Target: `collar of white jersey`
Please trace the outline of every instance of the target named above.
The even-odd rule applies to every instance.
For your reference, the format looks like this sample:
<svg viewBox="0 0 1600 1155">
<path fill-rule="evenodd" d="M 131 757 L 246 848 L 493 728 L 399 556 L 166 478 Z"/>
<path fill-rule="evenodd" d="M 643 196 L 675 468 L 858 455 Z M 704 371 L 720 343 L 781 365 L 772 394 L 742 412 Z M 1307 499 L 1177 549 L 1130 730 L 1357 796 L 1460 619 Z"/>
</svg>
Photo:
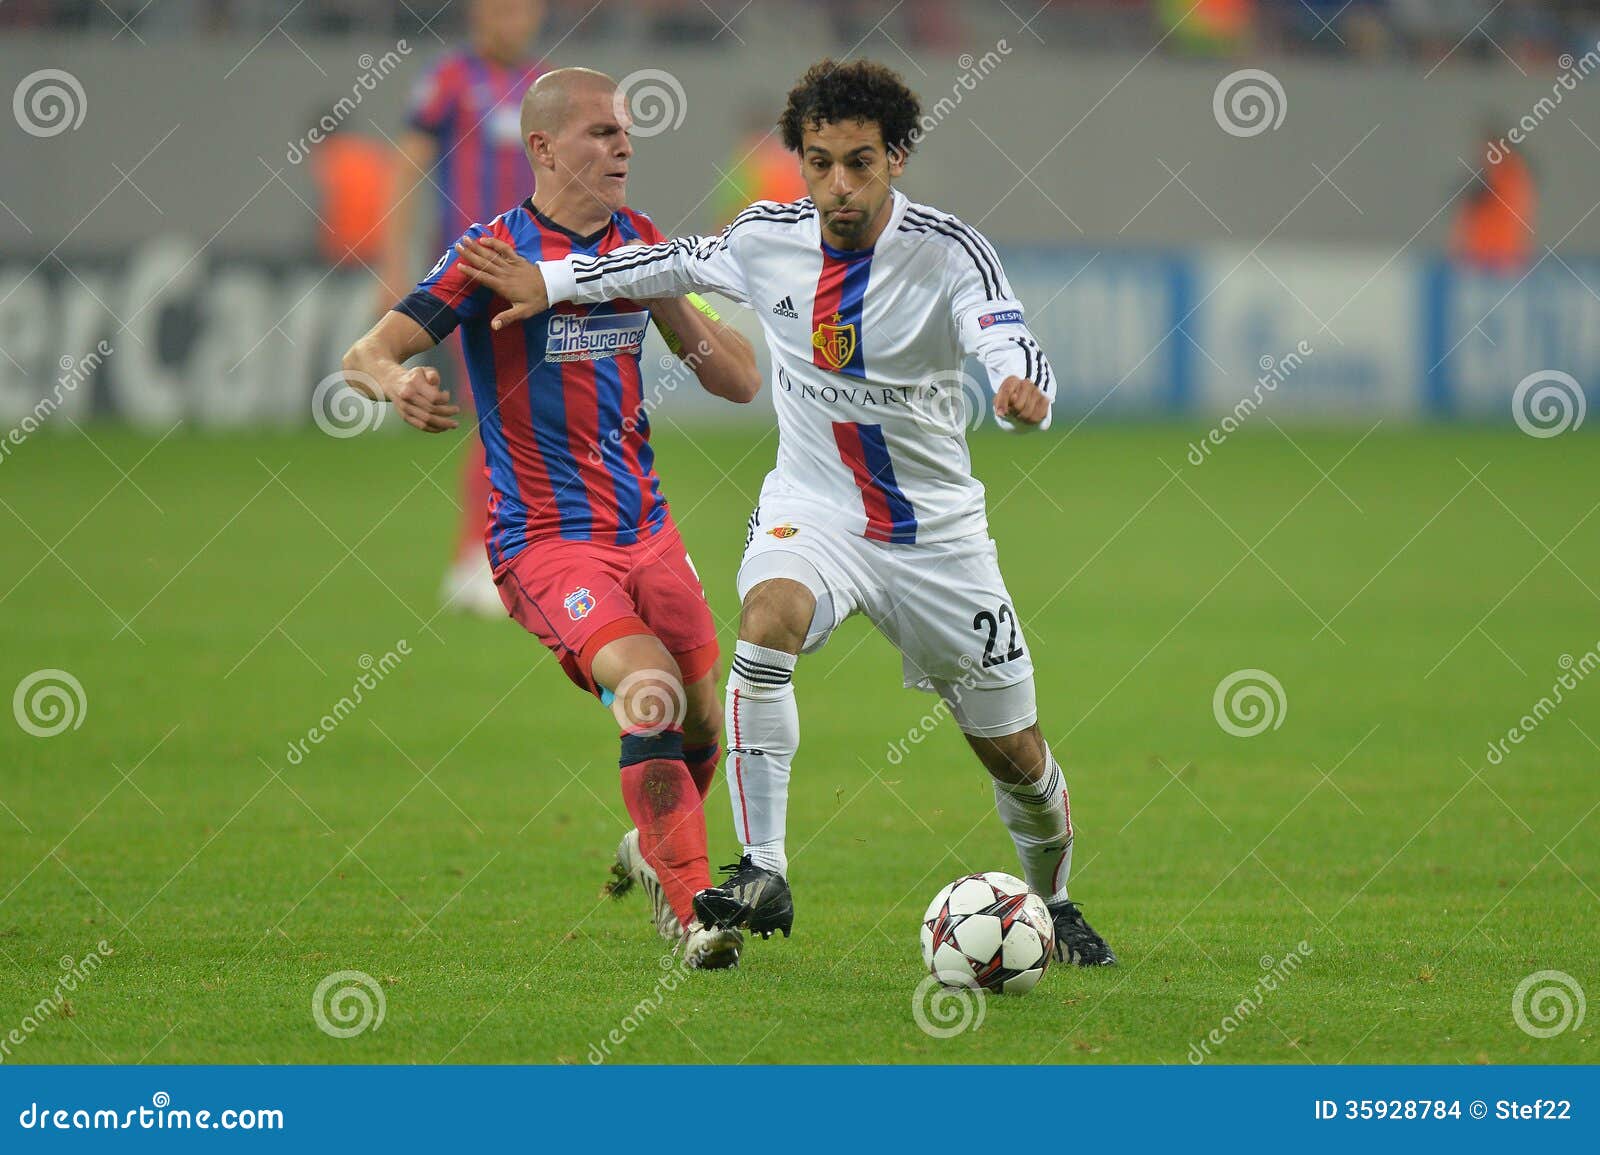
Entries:
<svg viewBox="0 0 1600 1155">
<path fill-rule="evenodd" d="M 897 231 L 910 202 L 899 190 L 891 188 L 890 214 L 883 229 L 872 246 L 864 249 L 840 250 L 830 245 L 823 236 L 821 214 L 816 215 L 817 241 L 822 250 L 831 257 L 841 260 L 855 260 L 870 257 Z"/>
</svg>

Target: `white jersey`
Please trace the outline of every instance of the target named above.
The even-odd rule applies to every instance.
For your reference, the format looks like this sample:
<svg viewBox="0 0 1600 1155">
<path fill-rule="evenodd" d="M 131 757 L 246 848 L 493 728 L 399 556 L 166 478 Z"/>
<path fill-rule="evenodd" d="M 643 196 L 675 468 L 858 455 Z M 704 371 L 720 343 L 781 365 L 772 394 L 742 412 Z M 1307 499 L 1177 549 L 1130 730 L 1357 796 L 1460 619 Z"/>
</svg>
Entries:
<svg viewBox="0 0 1600 1155">
<path fill-rule="evenodd" d="M 772 389 L 780 433 L 777 463 L 763 485 L 761 501 L 819 509 L 832 527 L 887 543 L 937 542 L 987 532 L 983 487 L 972 475 L 965 434 L 988 402 L 961 372 L 964 354 L 980 360 L 994 389 L 1010 375 L 1031 380 L 1054 400 L 1054 373 L 1030 331 L 992 247 L 974 228 L 893 192 L 890 219 L 871 250 L 839 251 L 823 242 L 817 208 L 809 198 L 787 204 L 757 201 L 717 236 L 682 238 L 602 255 L 540 262 L 551 302 L 591 303 L 622 297 L 641 299 L 707 290 L 750 306 L 761 319 L 773 366 Z"/>
</svg>

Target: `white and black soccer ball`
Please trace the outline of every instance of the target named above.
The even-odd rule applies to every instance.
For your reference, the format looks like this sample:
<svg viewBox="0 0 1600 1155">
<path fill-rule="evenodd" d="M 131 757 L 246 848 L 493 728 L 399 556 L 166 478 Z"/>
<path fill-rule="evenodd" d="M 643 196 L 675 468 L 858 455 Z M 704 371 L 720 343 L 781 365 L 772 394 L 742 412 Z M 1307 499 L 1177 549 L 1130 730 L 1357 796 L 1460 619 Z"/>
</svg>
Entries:
<svg viewBox="0 0 1600 1155">
<path fill-rule="evenodd" d="M 987 872 L 960 877 L 939 891 L 925 912 L 921 933 L 922 955 L 930 973 L 948 986 L 979 987 L 996 993 L 1021 994 L 1031 990 L 1048 967 L 1054 946 L 1054 922 L 1043 899 L 1018 878 L 999 872 Z"/>
</svg>

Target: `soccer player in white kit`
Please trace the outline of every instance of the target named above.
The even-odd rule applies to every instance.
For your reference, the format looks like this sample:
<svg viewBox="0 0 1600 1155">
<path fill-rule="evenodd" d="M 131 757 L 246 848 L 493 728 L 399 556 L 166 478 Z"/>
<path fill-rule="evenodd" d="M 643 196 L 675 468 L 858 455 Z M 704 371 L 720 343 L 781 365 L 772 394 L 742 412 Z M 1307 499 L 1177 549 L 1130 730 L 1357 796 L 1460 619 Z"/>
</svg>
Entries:
<svg viewBox="0 0 1600 1155">
<path fill-rule="evenodd" d="M 734 823 L 745 852 L 725 883 L 697 894 L 694 909 L 705 925 L 744 926 L 765 937 L 793 926 L 784 842 L 789 779 L 801 732 L 792 681 L 799 654 L 814 652 L 849 615 L 862 612 L 903 655 L 904 685 L 938 692 L 993 780 L 998 811 L 1016 846 L 1027 883 L 1046 898 L 1055 922 L 1057 958 L 1083 965 L 1111 965 L 1116 957 L 1067 896 L 1073 837 L 1065 779 L 1038 727 L 1031 658 L 987 528 L 983 486 L 972 476 L 962 410 L 962 357 L 977 358 L 990 379 L 996 421 L 1007 430 L 1048 429 L 1055 383 L 1048 359 L 1031 333 L 993 249 L 981 233 L 952 216 L 912 202 L 893 188 L 915 142 L 921 104 L 895 73 L 873 61 L 814 64 L 791 92 L 779 123 L 786 146 L 798 153 L 810 196 L 793 203 L 756 202 L 719 234 L 532 265 L 488 240 L 462 252 L 462 267 L 509 302 L 496 327 L 561 304 L 718 292 L 757 311 L 771 355 L 779 440 L 777 464 L 764 481 L 737 581 L 743 612 L 726 695 L 727 771 Z"/>
</svg>

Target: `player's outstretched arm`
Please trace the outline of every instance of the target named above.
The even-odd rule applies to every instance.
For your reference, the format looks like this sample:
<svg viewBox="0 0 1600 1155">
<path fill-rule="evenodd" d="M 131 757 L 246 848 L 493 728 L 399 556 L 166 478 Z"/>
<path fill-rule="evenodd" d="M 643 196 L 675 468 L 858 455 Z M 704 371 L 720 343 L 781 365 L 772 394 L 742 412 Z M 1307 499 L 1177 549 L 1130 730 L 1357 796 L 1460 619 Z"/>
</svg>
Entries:
<svg viewBox="0 0 1600 1155">
<path fill-rule="evenodd" d="M 342 361 L 347 385 L 371 399 L 392 402 L 408 424 L 433 434 L 458 427 L 454 418 L 460 408 L 452 403 L 449 392 L 441 389 L 438 370 L 423 366 L 406 369 L 403 362 L 435 345 L 433 337 L 411 317 L 392 310 L 349 348 Z"/>
<path fill-rule="evenodd" d="M 647 245 L 628 245 L 598 256 L 574 256 L 538 263 L 550 303 L 571 302 L 585 304 L 620 298 L 642 300 L 683 296 L 692 292 L 716 292 L 740 304 L 748 301 L 742 270 L 732 251 L 733 227 L 718 236 L 682 237 Z"/>
<path fill-rule="evenodd" d="M 947 219 L 966 244 L 948 246 L 947 276 L 952 316 L 962 352 L 981 363 L 994 393 L 993 410 L 998 426 L 1007 431 L 1047 430 L 1050 426 L 1056 389 L 1054 371 L 1044 351 L 1027 326 L 1021 302 L 1017 300 L 992 247 L 982 235 L 954 218 Z"/>
</svg>

